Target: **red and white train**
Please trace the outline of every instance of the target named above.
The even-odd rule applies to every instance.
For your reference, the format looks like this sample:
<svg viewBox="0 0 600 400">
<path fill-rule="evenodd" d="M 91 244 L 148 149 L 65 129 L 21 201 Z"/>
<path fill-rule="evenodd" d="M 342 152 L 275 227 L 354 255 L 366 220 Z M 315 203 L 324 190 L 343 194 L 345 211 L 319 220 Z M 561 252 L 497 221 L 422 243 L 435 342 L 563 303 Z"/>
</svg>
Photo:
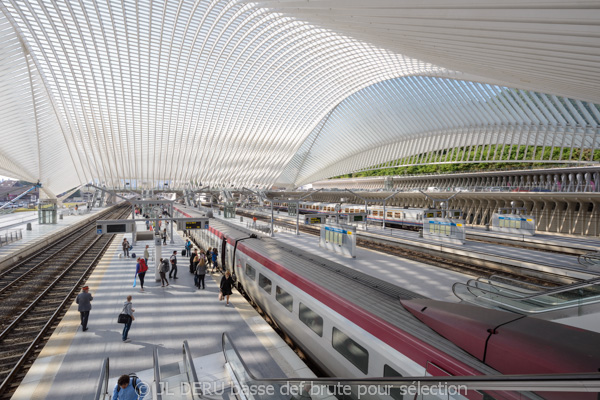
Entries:
<svg viewBox="0 0 600 400">
<path fill-rule="evenodd" d="M 238 288 L 252 298 L 270 317 L 326 373 L 334 377 L 451 376 L 514 374 L 588 373 L 599 371 L 600 363 L 599 334 L 529 317 L 467 305 L 434 301 L 315 255 L 306 253 L 271 238 L 253 238 L 247 230 L 212 218 L 210 229 L 193 231 L 195 241 L 203 247 L 216 247 L 220 249 L 221 264 L 235 274 Z M 485 395 L 479 392 L 468 392 L 469 399 L 500 398 L 528 398 L 505 392 Z M 596 393 L 574 393 L 567 398 L 596 399 Z"/>
</svg>

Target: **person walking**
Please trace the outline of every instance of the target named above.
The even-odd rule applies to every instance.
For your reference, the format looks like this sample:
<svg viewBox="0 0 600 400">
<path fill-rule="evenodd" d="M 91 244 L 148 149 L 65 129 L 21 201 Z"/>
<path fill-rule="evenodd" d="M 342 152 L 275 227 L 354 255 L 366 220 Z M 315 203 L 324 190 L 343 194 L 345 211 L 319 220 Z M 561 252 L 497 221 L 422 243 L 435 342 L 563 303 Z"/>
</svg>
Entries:
<svg viewBox="0 0 600 400">
<path fill-rule="evenodd" d="M 218 264 L 217 260 L 218 256 L 218 252 L 217 248 L 213 248 L 212 253 L 212 265 L 213 271 L 212 269 L 213 274 L 215 271 L 215 267 L 218 271 Z"/>
<path fill-rule="evenodd" d="M 170 269 L 168 260 L 161 258 L 160 261 L 161 262 L 159 272 L 161 279 L 161 283 L 162 287 L 164 287 L 166 281 L 166 286 L 169 286 L 169 283 L 166 277 L 166 273 L 169 272 L 169 268 Z"/>
<path fill-rule="evenodd" d="M 212 264 L 212 249 L 209 247 L 206 252 L 206 259 L 207 265 L 209 268 Z"/>
<path fill-rule="evenodd" d="M 167 242 L 167 232 L 166 227 L 163 231 L 161 237 L 162 235 L 163 245 L 166 245 L 167 244 L 166 240 Z"/>
<path fill-rule="evenodd" d="M 169 278 L 176 279 L 177 279 L 177 259 L 176 254 L 177 256 L 177 251 L 173 251 L 173 253 L 170 258 L 171 269 L 169 273 Z"/>
<path fill-rule="evenodd" d="M 83 332 L 88 330 L 87 326 L 90 312 L 92 307 L 91 302 L 93 299 L 92 295 L 88 292 L 90 287 L 84 286 L 81 293 L 77 295 L 76 300 L 76 304 L 78 304 L 78 311 L 80 312 L 81 324 L 83 328 Z"/>
<path fill-rule="evenodd" d="M 199 290 L 202 285 L 202 289 L 205 289 L 205 277 L 207 269 L 206 262 L 204 256 L 201 252 L 198 256 L 198 261 L 196 266 L 195 275 L 195 282 L 196 286 Z"/>
<path fill-rule="evenodd" d="M 140 292 L 144 292 L 144 283 L 145 275 L 148 269 L 147 265 L 144 259 L 145 258 L 138 258 L 137 261 L 136 269 L 136 273 L 140 280 L 141 288 Z"/>
<path fill-rule="evenodd" d="M 147 266 L 148 263 L 149 257 L 149 245 L 146 245 L 145 247 L 144 254 L 144 258 Z"/>
<path fill-rule="evenodd" d="M 196 249 L 194 249 L 192 253 L 191 252 L 189 260 L 190 262 L 189 269 L 190 273 L 194 273 L 195 271 L 196 264 L 198 260 L 197 261 L 198 254 L 198 250 Z"/>
<path fill-rule="evenodd" d="M 130 245 L 126 238 L 125 237 L 122 244 L 123 254 L 124 252 L 124 257 L 129 257 L 129 251 Z"/>
<path fill-rule="evenodd" d="M 226 298 L 226 306 L 230 305 L 229 304 L 229 298 L 232 293 L 233 281 L 230 271 L 226 271 L 220 282 L 220 291 L 222 295 L 222 296 Z"/>
<path fill-rule="evenodd" d="M 136 376 L 123 375 L 118 378 L 117 384 L 113 391 L 112 400 L 143 400 L 148 390 L 147 386 Z"/>
<path fill-rule="evenodd" d="M 126 314 L 130 316 L 130 318 L 128 322 L 124 324 L 123 332 L 122 335 L 122 339 L 124 342 L 128 340 L 128 334 L 131 327 L 132 323 L 135 319 L 134 315 L 133 314 L 135 310 L 132 306 L 131 299 L 132 301 L 132 296 L 128 295 L 125 302 L 124 301 L 123 309 L 120 314 Z"/>
</svg>

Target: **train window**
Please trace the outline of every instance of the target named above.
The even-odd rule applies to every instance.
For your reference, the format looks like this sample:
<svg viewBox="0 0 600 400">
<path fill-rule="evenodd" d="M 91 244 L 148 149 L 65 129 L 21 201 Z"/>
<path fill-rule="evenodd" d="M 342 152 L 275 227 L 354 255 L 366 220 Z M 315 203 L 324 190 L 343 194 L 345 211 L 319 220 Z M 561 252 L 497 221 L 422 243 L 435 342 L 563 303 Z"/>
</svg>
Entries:
<svg viewBox="0 0 600 400">
<path fill-rule="evenodd" d="M 272 283 L 270 279 L 261 274 L 259 274 L 259 286 L 269 294 L 271 294 Z"/>
<path fill-rule="evenodd" d="M 401 213 L 394 213 L 394 218 L 400 219 L 401 217 Z"/>
<path fill-rule="evenodd" d="M 392 218 L 393 216 L 392 212 L 387 212 L 386 214 L 388 218 Z"/>
<path fill-rule="evenodd" d="M 293 310 L 293 300 L 292 296 L 280 287 L 276 285 L 276 300 L 282 305 L 290 312 L 294 311 Z"/>
<path fill-rule="evenodd" d="M 345 212 L 349 212 L 351 211 L 347 208 L 345 208 Z"/>
<path fill-rule="evenodd" d="M 322 337 L 323 335 L 323 320 L 321 316 L 320 316 L 302 303 L 299 303 L 299 319 L 312 330 L 318 335 Z"/>
<path fill-rule="evenodd" d="M 391 367 L 385 363 L 384 367 L 383 376 L 386 377 L 402 377 L 402 375 Z M 403 396 L 400 389 L 396 388 L 397 389 L 390 389 L 390 396 L 395 400 L 402 400 Z"/>
<path fill-rule="evenodd" d="M 245 273 L 250 279 L 254 280 L 256 275 L 256 271 L 253 267 L 248 264 L 246 264 L 246 268 Z"/>
<path fill-rule="evenodd" d="M 332 338 L 332 347 L 336 350 L 356 367 L 366 375 L 368 372 L 369 355 L 367 350 L 337 328 L 333 327 Z"/>
</svg>

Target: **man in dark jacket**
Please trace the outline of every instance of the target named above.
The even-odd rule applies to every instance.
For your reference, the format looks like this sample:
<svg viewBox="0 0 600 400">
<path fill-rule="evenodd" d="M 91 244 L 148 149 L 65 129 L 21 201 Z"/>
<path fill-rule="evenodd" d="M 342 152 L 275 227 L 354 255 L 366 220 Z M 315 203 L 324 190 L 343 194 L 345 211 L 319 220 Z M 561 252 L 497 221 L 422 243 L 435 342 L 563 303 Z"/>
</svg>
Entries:
<svg viewBox="0 0 600 400">
<path fill-rule="evenodd" d="M 91 308 L 91 302 L 93 299 L 92 295 L 88 292 L 90 287 L 84 286 L 81 293 L 77 295 L 76 302 L 78 305 L 78 310 L 80 313 L 81 320 L 81 324 L 83 328 L 83 331 L 87 331 L 89 329 L 87 327 L 89 315 Z"/>
<path fill-rule="evenodd" d="M 173 251 L 173 253 L 171 257 L 170 256 L 171 269 L 169 273 L 169 278 L 176 279 L 177 279 L 177 259 L 176 254 L 177 256 L 177 251 Z"/>
</svg>

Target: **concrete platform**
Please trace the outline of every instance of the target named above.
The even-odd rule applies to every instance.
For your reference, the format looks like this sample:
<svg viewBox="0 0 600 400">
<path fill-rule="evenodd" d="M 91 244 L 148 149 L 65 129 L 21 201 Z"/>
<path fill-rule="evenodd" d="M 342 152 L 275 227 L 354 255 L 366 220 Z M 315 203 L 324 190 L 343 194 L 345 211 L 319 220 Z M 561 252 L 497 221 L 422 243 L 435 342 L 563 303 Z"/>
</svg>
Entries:
<svg viewBox="0 0 600 400">
<path fill-rule="evenodd" d="M 11 226 L 8 231 L 22 229 L 22 239 L 21 239 L 0 247 L 0 270 L 8 263 L 16 257 L 22 256 L 39 245 L 49 242 L 54 237 L 61 232 L 68 229 L 74 225 L 91 219 L 95 219 L 97 214 L 107 209 L 107 207 L 102 208 L 94 208 L 91 212 L 87 213 L 82 212 L 78 215 L 64 215 L 62 219 L 58 219 L 56 224 L 46 224 L 40 225 L 37 221 L 37 212 L 25 212 L 26 216 L 16 219 L 14 214 L 0 216 L 0 226 Z M 32 230 L 29 231 L 25 229 L 28 222 L 32 224 Z M 22 220 L 20 225 L 16 225 L 18 220 Z"/>
<path fill-rule="evenodd" d="M 147 274 L 144 293 L 140 293 L 140 282 L 133 288 L 136 260 L 120 257 L 123 235 L 116 235 L 115 239 L 87 283 L 94 298 L 87 332 L 82 332 L 76 303 L 70 308 L 13 397 L 14 400 L 31 399 L 87 399 L 93 397 L 103 358 L 110 357 L 110 388 L 115 387 L 117 376 L 134 372 L 143 374 L 153 367 L 153 347 L 158 347 L 163 374 L 173 366 L 172 376 L 176 376 L 175 366 L 182 362 L 182 342 L 187 340 L 196 364 L 200 365 L 199 374 L 205 378 L 214 373 L 216 379 L 222 379 L 221 336 L 223 331 L 228 331 L 253 374 L 259 377 L 310 377 L 314 376 L 291 350 L 236 291 L 231 298 L 232 305 L 228 307 L 218 300 L 218 282 L 222 275 L 206 276 L 206 290 L 197 290 L 188 269 L 189 258 L 179 257 L 178 280 L 170 280 L 170 286 L 164 288 L 154 280 L 152 269 Z M 133 297 L 132 301 L 136 318 L 129 333 L 130 342 L 121 342 L 122 326 L 116 322 L 126 297 L 130 293 Z M 163 246 L 163 255 L 182 250 L 185 242 L 179 235 L 175 235 L 173 245 Z M 153 243 L 140 241 L 132 251 L 142 255 L 145 244 Z M 208 356 L 212 363 L 198 362 Z"/>
<path fill-rule="evenodd" d="M 452 292 L 452 285 L 456 282 L 464 282 L 475 277 L 470 275 L 436 267 L 416 261 L 393 256 L 379 252 L 374 249 L 370 250 L 357 247 L 356 252 L 356 258 L 348 258 L 325 250 L 319 247 L 319 237 L 301 232 L 299 236 L 288 230 L 281 230 L 276 233 L 274 238 L 300 249 L 308 253 L 314 254 L 384 280 L 388 282 L 423 295 L 433 299 L 454 302 L 460 301 Z M 215 218 L 246 228 L 246 222 L 240 222 L 239 218 L 233 219 L 226 219 L 216 213 Z M 198 213 L 199 211 L 189 207 L 177 206 L 181 210 Z"/>
<path fill-rule="evenodd" d="M 465 258 L 474 257 L 481 260 L 548 273 L 586 280 L 600 276 L 600 269 L 586 268 L 578 263 L 576 255 L 562 254 L 530 249 L 509 247 L 498 244 L 466 241 L 464 245 L 459 245 L 421 238 L 417 232 L 405 230 L 369 226 L 366 231 L 363 224 L 358 224 L 357 229 L 358 235 L 373 239 L 402 244 L 438 252 L 446 253 Z M 282 212 L 279 214 L 275 213 L 275 217 L 295 223 L 296 217 L 288 217 L 286 213 Z M 537 239 L 535 235 L 532 240 L 543 240 L 561 241 L 560 237 L 545 235 Z M 271 214 L 253 210 L 245 210 L 269 217 Z M 593 244 L 593 239 L 586 240 L 586 245 Z"/>
<path fill-rule="evenodd" d="M 542 248 L 551 249 L 560 249 L 561 252 L 577 255 L 600 250 L 600 239 L 594 237 L 578 236 L 558 234 L 537 233 L 533 236 L 514 234 L 490 230 L 490 231 L 480 228 L 468 228 L 466 231 L 468 239 L 476 239 L 496 241 L 499 243 L 518 244 L 525 244 L 538 245 Z"/>
</svg>

